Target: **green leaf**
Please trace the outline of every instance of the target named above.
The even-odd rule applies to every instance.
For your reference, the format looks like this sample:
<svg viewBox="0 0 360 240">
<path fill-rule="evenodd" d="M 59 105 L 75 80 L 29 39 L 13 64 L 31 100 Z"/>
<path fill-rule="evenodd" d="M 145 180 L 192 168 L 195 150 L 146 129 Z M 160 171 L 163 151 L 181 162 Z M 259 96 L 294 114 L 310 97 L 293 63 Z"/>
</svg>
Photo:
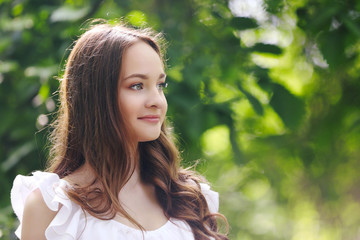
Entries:
<svg viewBox="0 0 360 240">
<path fill-rule="evenodd" d="M 346 16 L 343 16 L 342 19 L 345 25 L 349 31 L 353 33 L 353 34 L 359 38 L 360 36 L 360 27 L 352 20 Z"/>
<path fill-rule="evenodd" d="M 285 2 L 282 0 L 265 0 L 266 8 L 268 12 L 275 14 L 279 13 L 284 8 Z"/>
<path fill-rule="evenodd" d="M 230 25 L 234 28 L 238 30 L 243 30 L 257 28 L 258 26 L 258 25 L 255 20 L 251 18 L 239 17 L 233 17 L 235 18 L 231 19 Z"/>
<path fill-rule="evenodd" d="M 264 112 L 263 108 L 259 100 L 256 98 L 250 93 L 243 88 L 240 83 L 237 83 L 237 85 L 240 91 L 245 95 L 255 111 L 258 115 L 262 116 L 264 113 Z"/>
<path fill-rule="evenodd" d="M 321 34 L 318 39 L 319 43 L 319 47 L 321 52 L 329 65 L 330 69 L 335 69 L 344 64 L 346 61 L 344 42 L 345 41 L 344 36 L 344 29 L 343 27 L 333 31 Z"/>
<path fill-rule="evenodd" d="M 34 150 L 35 146 L 33 142 L 34 141 L 30 141 L 26 143 L 17 148 L 1 165 L 1 169 L 5 172 L 6 172 L 15 166 L 22 158 L 28 154 L 33 150 Z"/>
<path fill-rule="evenodd" d="M 293 129 L 297 128 L 302 122 L 303 118 L 305 114 L 305 105 L 303 101 L 292 94 L 283 86 L 279 84 L 273 84 L 273 95 L 270 101 L 270 104 L 278 115 L 280 116 L 284 123 L 288 128 Z"/>
<path fill-rule="evenodd" d="M 316 32 L 317 31 L 325 29 L 330 23 L 333 18 L 341 9 L 341 5 L 336 3 L 335 3 L 327 7 L 326 7 L 317 13 L 319 13 L 312 19 L 314 20 L 310 21 L 308 26 L 304 26 L 307 28 L 311 30 Z"/>
<path fill-rule="evenodd" d="M 7 108 L 3 108 L 1 109 L 0 110 L 0 116 L 2 116 L 0 127 L 0 136 L 3 136 L 5 132 L 9 130 L 12 124 L 18 116 L 12 111 Z"/>
<path fill-rule="evenodd" d="M 282 49 L 279 47 L 275 45 L 270 44 L 258 43 L 251 48 L 249 48 L 253 51 L 258 52 L 269 53 L 273 54 L 278 55 L 282 53 Z"/>
</svg>

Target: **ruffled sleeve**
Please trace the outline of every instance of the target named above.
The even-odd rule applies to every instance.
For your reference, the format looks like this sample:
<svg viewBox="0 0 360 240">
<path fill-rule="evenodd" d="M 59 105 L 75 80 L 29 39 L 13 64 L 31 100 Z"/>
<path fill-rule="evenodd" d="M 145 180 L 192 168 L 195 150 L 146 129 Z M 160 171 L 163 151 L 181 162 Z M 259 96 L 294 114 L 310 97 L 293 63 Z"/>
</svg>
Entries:
<svg viewBox="0 0 360 240">
<path fill-rule="evenodd" d="M 204 183 L 200 183 L 201 190 L 207 201 L 210 213 L 217 213 L 219 209 L 219 194 L 216 192 L 211 190 L 209 185 Z"/>
<path fill-rule="evenodd" d="M 45 235 L 47 239 L 56 240 L 72 240 L 77 238 L 77 233 L 81 223 L 81 219 L 83 218 L 81 208 L 70 200 L 66 195 L 64 190 L 71 186 L 64 180 L 60 179 L 58 175 L 54 173 L 42 172 L 33 172 L 33 176 L 25 176 L 19 175 L 15 178 L 11 192 L 11 203 L 14 211 L 20 221 L 20 225 L 15 233 L 20 239 L 21 235 L 21 227 L 25 202 L 30 193 L 36 189 L 39 189 L 48 208 L 53 211 L 58 212 L 45 231 Z"/>
</svg>

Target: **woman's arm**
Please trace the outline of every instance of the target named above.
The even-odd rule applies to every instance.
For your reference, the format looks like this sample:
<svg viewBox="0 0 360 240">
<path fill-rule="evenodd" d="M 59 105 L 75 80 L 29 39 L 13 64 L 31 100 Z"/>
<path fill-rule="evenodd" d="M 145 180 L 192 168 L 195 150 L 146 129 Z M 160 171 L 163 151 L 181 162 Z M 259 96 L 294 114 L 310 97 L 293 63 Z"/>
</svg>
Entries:
<svg viewBox="0 0 360 240">
<path fill-rule="evenodd" d="M 26 198 L 22 222 L 21 240 L 41 240 L 46 239 L 45 234 L 46 229 L 54 218 L 57 212 L 50 210 L 47 206 L 39 189 L 36 189 Z"/>
</svg>

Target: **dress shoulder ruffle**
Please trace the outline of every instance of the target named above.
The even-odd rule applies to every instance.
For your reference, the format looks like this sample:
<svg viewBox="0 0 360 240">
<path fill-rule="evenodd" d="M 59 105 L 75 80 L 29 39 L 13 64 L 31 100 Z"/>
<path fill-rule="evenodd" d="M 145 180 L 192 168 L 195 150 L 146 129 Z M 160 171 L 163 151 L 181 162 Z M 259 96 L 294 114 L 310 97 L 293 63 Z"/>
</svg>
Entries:
<svg viewBox="0 0 360 240">
<path fill-rule="evenodd" d="M 33 176 L 25 176 L 19 175 L 15 178 L 11 192 L 11 203 L 14 211 L 20 221 L 20 225 L 14 233 L 21 239 L 21 227 L 25 202 L 30 193 L 37 189 L 39 189 L 48 208 L 52 211 L 58 212 L 45 231 L 45 235 L 47 239 L 58 240 L 70 240 L 77 239 L 77 235 L 82 226 L 81 225 L 84 215 L 79 205 L 72 202 L 65 193 L 65 189 L 71 186 L 64 180 L 60 179 L 58 175 L 54 173 L 44 172 L 33 172 Z"/>
<path fill-rule="evenodd" d="M 216 192 L 212 190 L 211 190 L 209 185 L 205 183 L 200 183 L 201 191 L 205 198 L 207 202 L 209 209 L 210 213 L 217 213 L 219 209 L 219 194 Z"/>
</svg>

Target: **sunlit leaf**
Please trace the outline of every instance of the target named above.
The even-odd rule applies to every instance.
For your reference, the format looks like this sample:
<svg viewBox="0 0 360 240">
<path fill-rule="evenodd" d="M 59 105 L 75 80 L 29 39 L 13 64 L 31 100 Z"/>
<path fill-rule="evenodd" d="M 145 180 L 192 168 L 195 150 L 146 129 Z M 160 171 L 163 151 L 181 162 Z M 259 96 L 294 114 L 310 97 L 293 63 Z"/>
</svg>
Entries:
<svg viewBox="0 0 360 240">
<path fill-rule="evenodd" d="M 203 150 L 206 154 L 211 155 L 215 155 L 224 154 L 225 152 L 230 150 L 229 131 L 228 127 L 223 125 L 221 126 L 217 126 L 204 132 L 201 139 L 201 143 L 203 147 Z M 219 144 L 220 141 L 223 144 Z"/>
<path fill-rule="evenodd" d="M 87 6 L 80 8 L 76 8 L 68 6 L 61 6 L 52 13 L 50 17 L 51 22 L 73 21 L 74 21 L 78 20 L 84 17 L 90 11 L 90 7 L 88 6 Z"/>
<path fill-rule="evenodd" d="M 50 92 L 50 90 L 49 85 L 45 84 L 43 84 L 39 90 L 39 95 L 41 98 L 43 103 L 49 96 Z"/>
<path fill-rule="evenodd" d="M 0 73 L 5 73 L 16 70 L 18 67 L 18 66 L 17 62 L 13 61 L 4 61 L 4 62 L 0 60 Z"/>
<path fill-rule="evenodd" d="M 262 115 L 264 114 L 264 111 L 262 106 L 259 100 L 256 98 L 242 87 L 240 83 L 237 83 L 237 85 L 239 89 L 246 97 L 249 101 L 252 106 L 257 114 Z"/>
<path fill-rule="evenodd" d="M 12 10 L 12 14 L 15 16 L 16 16 L 20 15 L 23 11 L 23 6 L 22 4 L 18 4 L 14 6 Z"/>
<path fill-rule="evenodd" d="M 0 24 L 0 29 L 7 31 L 19 31 L 32 28 L 34 24 L 34 20 L 29 15 L 25 15 L 23 16 L 19 16 L 13 19 L 1 19 Z"/>
<path fill-rule="evenodd" d="M 127 20 L 128 18 L 129 23 L 133 25 L 134 26 L 140 27 L 146 24 L 147 22 L 147 18 L 145 14 L 145 13 L 142 12 L 137 10 L 132 10 L 134 11 L 130 11 L 126 16 Z"/>
</svg>

